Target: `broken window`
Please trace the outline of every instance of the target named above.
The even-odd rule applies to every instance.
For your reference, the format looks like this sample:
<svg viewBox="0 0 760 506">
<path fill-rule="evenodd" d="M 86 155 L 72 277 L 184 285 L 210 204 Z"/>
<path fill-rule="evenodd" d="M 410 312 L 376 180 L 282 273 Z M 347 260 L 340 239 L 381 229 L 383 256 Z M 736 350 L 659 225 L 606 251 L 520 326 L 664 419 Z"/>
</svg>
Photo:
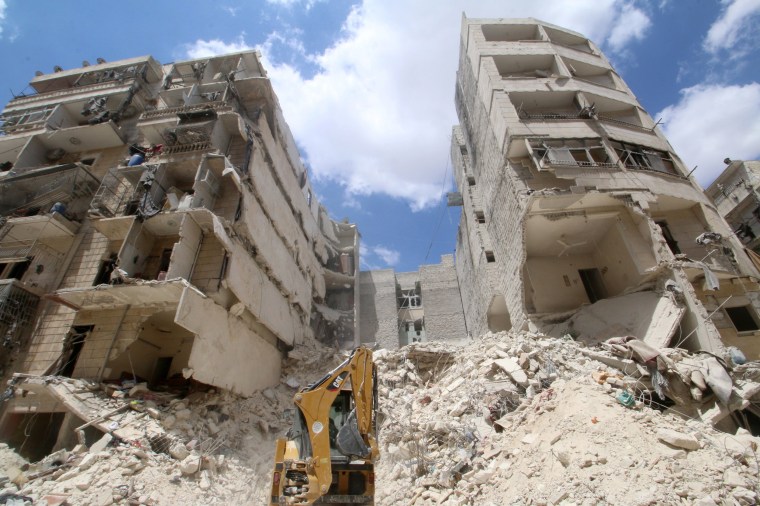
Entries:
<svg viewBox="0 0 760 506">
<path fill-rule="evenodd" d="M 626 168 L 638 170 L 646 170 L 676 175 L 680 175 L 670 154 L 666 152 L 655 150 L 645 147 L 620 142 L 612 141 L 611 145 Z"/>
<path fill-rule="evenodd" d="M 754 311 L 748 306 L 740 306 L 736 307 L 729 307 L 725 308 L 725 311 L 734 326 L 738 332 L 744 332 L 760 330 L 760 326 L 758 326 L 757 318 L 754 314 Z"/>
<path fill-rule="evenodd" d="M 25 259 L 7 264 L 0 264 L 0 273 L 2 273 L 2 279 L 14 279 L 21 280 L 31 264 L 32 258 L 30 257 Z"/>
<path fill-rule="evenodd" d="M 486 261 L 489 263 L 491 263 L 495 262 L 495 256 L 493 252 L 494 251 L 487 250 L 483 253 L 485 253 Z"/>
<path fill-rule="evenodd" d="M 475 186 L 476 184 L 475 177 L 473 176 L 468 176 L 467 179 L 468 185 L 471 186 Z"/>
<path fill-rule="evenodd" d="M 476 222 L 480 224 L 485 224 L 486 220 L 485 221 L 485 216 L 483 211 L 475 211 L 474 213 Z"/>
<path fill-rule="evenodd" d="M 533 140 L 529 142 L 535 164 L 540 170 L 551 166 L 605 167 L 616 167 L 616 163 L 612 162 L 607 151 L 599 139 L 554 139 L 550 140 Z"/>
</svg>

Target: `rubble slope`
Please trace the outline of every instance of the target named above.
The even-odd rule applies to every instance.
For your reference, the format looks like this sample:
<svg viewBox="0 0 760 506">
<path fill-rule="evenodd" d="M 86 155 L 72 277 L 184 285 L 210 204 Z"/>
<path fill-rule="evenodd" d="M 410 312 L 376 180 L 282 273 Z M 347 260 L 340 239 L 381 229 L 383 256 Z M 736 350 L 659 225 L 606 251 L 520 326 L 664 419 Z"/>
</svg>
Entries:
<svg viewBox="0 0 760 506">
<path fill-rule="evenodd" d="M 719 432 L 703 421 L 678 417 L 679 406 L 659 407 L 639 369 L 601 349 L 592 352 L 572 340 L 516 332 L 491 334 L 461 346 L 436 342 L 374 352 L 380 378 L 379 437 L 381 456 L 376 468 L 377 505 L 630 504 L 756 504 L 758 483 L 757 439 L 742 431 L 734 435 Z M 275 438 L 284 435 L 291 421 L 286 413 L 298 388 L 315 380 L 341 361 L 342 355 L 314 343 L 292 352 L 284 365 L 281 384 L 246 398 L 214 390 L 150 404 L 151 412 L 119 412 L 104 420 L 115 427 L 129 424 L 135 439 L 104 436 L 99 442 L 53 453 L 38 463 L 27 464 L 3 444 L 0 450 L 0 494 L 15 494 L 15 504 L 66 504 L 87 505 L 132 504 L 267 504 Z M 114 397 L 96 392 L 104 410 L 113 411 Z M 626 365 L 629 375 L 589 357 Z M 126 388 L 141 396 L 145 391 Z"/>
</svg>

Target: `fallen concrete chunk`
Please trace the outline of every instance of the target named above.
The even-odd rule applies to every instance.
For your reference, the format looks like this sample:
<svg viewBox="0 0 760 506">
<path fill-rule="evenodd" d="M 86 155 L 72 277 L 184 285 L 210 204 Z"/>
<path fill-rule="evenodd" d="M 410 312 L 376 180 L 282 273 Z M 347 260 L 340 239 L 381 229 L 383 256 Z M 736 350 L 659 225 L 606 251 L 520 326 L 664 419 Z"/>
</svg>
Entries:
<svg viewBox="0 0 760 506">
<path fill-rule="evenodd" d="M 97 454 L 91 453 L 84 456 L 84 457 L 80 462 L 78 468 L 83 471 L 89 469 L 98 459 Z"/>
<path fill-rule="evenodd" d="M 682 448 L 688 450 L 697 450 L 701 447 L 699 441 L 691 435 L 684 434 L 670 429 L 660 429 L 657 433 L 657 438 L 661 441 L 678 448 Z"/>
<path fill-rule="evenodd" d="M 109 434 L 105 434 L 103 437 L 92 445 L 89 450 L 89 453 L 96 454 L 104 450 L 107 446 L 114 438 Z"/>
<path fill-rule="evenodd" d="M 192 475 L 200 470 L 201 460 L 199 456 L 193 455 L 188 455 L 180 464 L 180 470 L 183 475 Z"/>
<path fill-rule="evenodd" d="M 732 389 L 732 381 L 728 373 L 715 357 L 710 356 L 703 361 L 706 369 L 706 382 L 710 387 L 718 398 L 724 404 L 728 404 Z"/>
<path fill-rule="evenodd" d="M 185 445 L 178 441 L 171 446 L 169 450 L 170 455 L 174 458 L 181 461 L 188 457 L 190 453 L 187 449 Z"/>
<path fill-rule="evenodd" d="M 510 358 L 496 359 L 494 363 L 511 377 L 519 386 L 527 387 L 529 383 L 528 378 L 525 372 L 514 359 Z"/>
</svg>

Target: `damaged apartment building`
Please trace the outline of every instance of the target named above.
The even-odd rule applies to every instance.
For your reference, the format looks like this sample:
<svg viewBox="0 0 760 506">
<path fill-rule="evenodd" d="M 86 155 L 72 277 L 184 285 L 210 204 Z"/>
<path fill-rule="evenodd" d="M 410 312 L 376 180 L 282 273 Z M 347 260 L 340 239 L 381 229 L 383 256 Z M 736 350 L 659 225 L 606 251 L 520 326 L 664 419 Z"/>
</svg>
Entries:
<svg viewBox="0 0 760 506">
<path fill-rule="evenodd" d="M 614 336 L 633 335 L 658 349 L 669 346 L 720 353 L 724 342 L 742 349 L 750 360 L 759 359 L 755 333 L 758 328 L 758 271 L 731 230 L 651 118 L 596 45 L 580 34 L 532 19 L 484 20 L 463 17 L 455 99 L 460 124 L 454 128 L 451 153 L 463 206 L 456 247 L 456 266 L 468 329 L 476 336 L 488 330 L 527 329 L 596 340 Z"/>
<path fill-rule="evenodd" d="M 0 195 L 0 324 L 3 373 L 18 372 L 13 381 L 32 382 L 39 376 L 58 375 L 115 382 L 127 378 L 155 386 L 194 381 L 246 395 L 279 381 L 282 355 L 309 336 L 343 348 L 355 345 L 358 233 L 354 224 L 333 222 L 314 196 L 308 176 L 257 52 L 252 51 L 162 65 L 150 56 L 94 64 L 47 74 L 39 73 L 29 84 L 34 92 L 14 98 L 2 112 Z M 80 417 L 51 390 L 30 388 L 34 393 L 7 401 L 0 425 L 3 441 L 13 441 L 29 413 L 46 420 L 35 427 L 81 425 Z M 55 443 L 55 432 L 37 437 L 41 445 Z"/>
<path fill-rule="evenodd" d="M 677 346 L 717 353 L 729 345 L 739 347 L 749 360 L 760 358 L 757 267 L 661 132 L 596 45 L 580 34 L 532 19 L 484 20 L 463 18 L 455 100 L 460 124 L 453 129 L 451 153 L 458 193 L 450 195 L 450 204 L 463 206 L 454 255 L 443 256 L 441 264 L 421 266 L 419 273 L 394 273 L 392 269 L 360 272 L 362 338 L 391 348 L 426 339 L 454 339 L 517 328 L 597 341 L 614 336 L 634 335 L 655 347 Z"/>
</svg>

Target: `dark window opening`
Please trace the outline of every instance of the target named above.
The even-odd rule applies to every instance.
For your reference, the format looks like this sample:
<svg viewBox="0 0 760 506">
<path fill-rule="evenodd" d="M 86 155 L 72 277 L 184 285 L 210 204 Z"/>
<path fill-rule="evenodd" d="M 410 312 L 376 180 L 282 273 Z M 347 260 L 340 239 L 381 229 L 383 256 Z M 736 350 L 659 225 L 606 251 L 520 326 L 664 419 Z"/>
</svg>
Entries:
<svg viewBox="0 0 760 506">
<path fill-rule="evenodd" d="M 655 223 L 660 227 L 663 236 L 669 248 L 673 254 L 681 254 L 681 251 L 666 222 L 664 221 L 656 221 Z"/>
<path fill-rule="evenodd" d="M 173 248 L 168 248 L 163 250 L 160 259 L 158 273 L 156 279 L 160 281 L 165 280 L 169 267 Z"/>
<path fill-rule="evenodd" d="M 471 186 L 475 186 L 476 184 L 475 178 L 472 176 L 468 176 L 467 179 L 468 185 Z"/>
<path fill-rule="evenodd" d="M 485 224 L 486 220 L 485 219 L 484 212 L 482 211 L 475 211 L 475 214 L 474 212 L 476 222 L 480 224 Z"/>
<path fill-rule="evenodd" d="M 589 300 L 592 304 L 607 297 L 606 289 L 605 289 L 600 271 L 596 268 L 592 268 L 590 269 L 583 269 L 577 270 L 580 276 L 585 290 Z"/>
<path fill-rule="evenodd" d="M 491 251 L 485 251 L 486 262 L 491 263 L 495 262 L 495 256 L 493 252 Z"/>
<path fill-rule="evenodd" d="M 153 374 L 151 384 L 154 385 L 167 379 L 168 379 L 173 357 L 170 356 L 166 357 L 159 357 L 156 359 L 156 363 Z"/>
<path fill-rule="evenodd" d="M 31 264 L 33 258 L 29 258 L 25 260 L 13 263 L 11 265 L 6 276 L 4 276 L 4 279 L 14 279 L 21 280 Z M 0 271 L 2 270 L 0 267 Z"/>
<path fill-rule="evenodd" d="M 110 284 L 111 280 L 111 276 L 115 268 L 116 263 L 117 255 L 116 253 L 112 253 L 107 260 L 102 261 L 98 272 L 93 283 L 93 286 L 97 286 L 103 284 Z"/>
<path fill-rule="evenodd" d="M 62 358 L 59 375 L 67 377 L 72 377 L 77 362 L 87 336 L 93 329 L 95 325 L 89 325 L 85 326 L 73 326 L 64 343 L 64 350 L 61 356 Z"/>
<path fill-rule="evenodd" d="M 88 158 L 80 160 L 80 164 L 81 163 L 88 166 L 92 166 L 94 163 L 96 159 L 94 158 Z"/>
<path fill-rule="evenodd" d="M 747 306 L 740 306 L 738 307 L 724 308 L 731 321 L 738 332 L 754 331 L 760 329 L 751 309 Z"/>
</svg>

